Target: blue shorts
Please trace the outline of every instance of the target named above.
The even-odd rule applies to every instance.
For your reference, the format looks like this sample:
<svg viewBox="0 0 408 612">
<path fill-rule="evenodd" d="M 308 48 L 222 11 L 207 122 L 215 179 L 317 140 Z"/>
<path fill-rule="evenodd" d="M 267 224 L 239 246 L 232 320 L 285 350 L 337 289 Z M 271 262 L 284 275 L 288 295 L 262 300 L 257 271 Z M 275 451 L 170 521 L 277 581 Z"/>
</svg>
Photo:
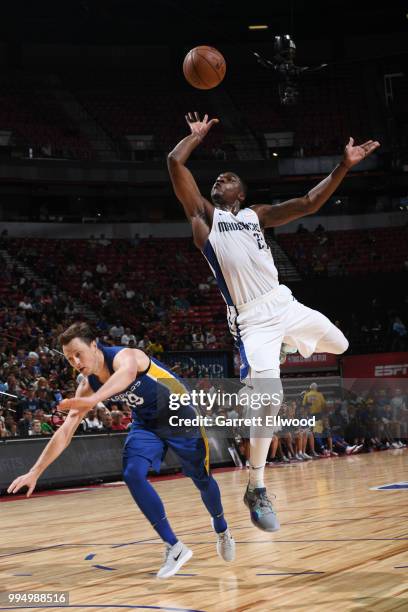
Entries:
<svg viewBox="0 0 408 612">
<path fill-rule="evenodd" d="M 210 472 L 209 461 L 209 449 L 208 440 L 203 429 L 200 437 L 167 437 L 163 438 L 158 435 L 152 430 L 133 426 L 127 437 L 124 448 L 124 459 L 136 456 L 140 456 L 149 461 L 151 466 L 154 471 L 159 472 L 162 460 L 163 460 L 168 448 L 172 449 L 181 461 L 183 473 L 191 478 L 204 479 L 208 478 Z"/>
</svg>

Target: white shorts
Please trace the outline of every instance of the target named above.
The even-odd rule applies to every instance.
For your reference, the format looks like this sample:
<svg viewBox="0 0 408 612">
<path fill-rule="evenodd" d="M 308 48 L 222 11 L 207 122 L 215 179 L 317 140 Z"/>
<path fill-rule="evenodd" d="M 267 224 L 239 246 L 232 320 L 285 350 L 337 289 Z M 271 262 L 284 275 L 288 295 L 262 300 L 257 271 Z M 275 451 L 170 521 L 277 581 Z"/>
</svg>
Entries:
<svg viewBox="0 0 408 612">
<path fill-rule="evenodd" d="M 332 324 L 328 318 L 319 312 L 299 303 L 293 296 L 289 288 L 284 285 L 279 285 L 276 289 L 248 303 L 236 307 L 237 316 L 233 317 L 231 310 L 228 317 L 231 331 L 237 339 L 241 358 L 241 379 L 246 377 L 249 366 L 259 372 L 267 370 L 279 370 L 280 363 L 279 359 L 281 346 L 283 342 L 296 348 L 303 357 L 308 357 L 313 354 L 320 339 L 325 336 Z"/>
</svg>

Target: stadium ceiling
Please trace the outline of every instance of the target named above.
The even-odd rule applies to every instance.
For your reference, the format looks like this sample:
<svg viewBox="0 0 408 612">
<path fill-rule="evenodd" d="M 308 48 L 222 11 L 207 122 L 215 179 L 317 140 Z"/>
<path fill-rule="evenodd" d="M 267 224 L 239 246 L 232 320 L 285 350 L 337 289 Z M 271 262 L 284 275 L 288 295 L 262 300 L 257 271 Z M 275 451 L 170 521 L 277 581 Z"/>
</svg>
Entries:
<svg viewBox="0 0 408 612">
<path fill-rule="evenodd" d="M 190 42 L 214 43 L 218 41 L 235 42 L 258 40 L 266 41 L 276 34 L 290 33 L 297 38 L 330 38 L 336 34 L 340 36 L 399 32 L 408 30 L 408 5 L 402 2 L 375 3 L 365 0 L 262 0 L 255 2 L 240 0 L 201 0 L 90 0 L 15 0 L 3 4 L 0 28 L 0 41 L 12 43 L 55 43 L 144 45 L 149 44 L 186 44 Z M 270 29 L 253 32 L 247 30 L 250 24 L 266 24 Z"/>
</svg>

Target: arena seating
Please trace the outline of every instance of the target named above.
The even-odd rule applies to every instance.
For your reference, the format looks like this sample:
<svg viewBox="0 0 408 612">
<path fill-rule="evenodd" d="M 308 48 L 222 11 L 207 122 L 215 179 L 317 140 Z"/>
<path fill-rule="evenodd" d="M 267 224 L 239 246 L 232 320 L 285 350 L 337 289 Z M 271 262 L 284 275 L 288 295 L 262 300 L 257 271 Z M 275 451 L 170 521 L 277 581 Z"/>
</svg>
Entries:
<svg viewBox="0 0 408 612">
<path fill-rule="evenodd" d="M 195 90 L 184 81 L 181 72 L 175 76 L 168 71 L 139 71 L 136 77 L 128 71 L 77 71 L 73 74 L 61 72 L 55 84 L 50 76 L 21 73 L 4 73 L 0 75 L 2 90 L 0 98 L 0 127 L 13 130 L 15 142 L 33 147 L 51 146 L 53 153 L 83 159 L 92 158 L 96 155 L 87 139 L 80 131 L 80 116 L 76 120 L 68 116 L 53 94 L 53 89 L 64 89 L 78 101 L 90 116 L 111 138 L 122 152 L 129 151 L 126 135 L 154 135 L 152 157 L 162 158 L 163 153 L 169 151 L 186 131 L 185 112 L 196 110 L 215 116 L 219 115 L 221 102 L 221 124 L 209 136 L 195 154 L 202 158 L 214 156 L 214 149 L 225 143 L 224 124 L 228 122 L 227 112 L 241 116 L 243 129 L 248 126 L 261 139 L 265 132 L 294 131 L 294 148 L 304 155 L 313 155 L 338 153 L 351 134 L 358 140 L 372 137 L 372 127 L 366 110 L 365 89 L 361 90 L 361 67 L 350 64 L 333 65 L 321 71 L 301 76 L 298 105 L 285 107 L 279 100 L 277 75 L 258 66 L 242 66 L 237 62 L 231 62 L 223 90 L 207 92 Z"/>
<path fill-rule="evenodd" d="M 282 248 L 286 251 L 300 271 L 307 275 L 328 275 L 335 276 L 340 274 L 355 275 L 365 275 L 369 273 L 384 273 L 398 271 L 402 271 L 405 262 L 408 258 L 408 239 L 406 227 L 388 227 L 369 230 L 346 230 L 333 232 L 313 233 L 308 232 L 302 233 L 278 234 L 278 240 Z"/>
<path fill-rule="evenodd" d="M 87 159 L 92 157 L 92 149 L 84 135 L 80 133 L 79 128 L 64 111 L 59 103 L 52 94 L 53 86 L 44 82 L 39 76 L 35 77 L 26 73 L 22 74 L 15 73 L 7 74 L 2 73 L 0 77 L 1 90 L 0 99 L 0 127 L 5 130 L 10 129 L 13 133 L 13 140 L 16 145 L 25 148 L 28 155 L 28 148 L 32 148 L 34 157 L 39 154 L 43 157 L 48 155 L 43 151 L 49 150 L 49 156 L 56 157 L 72 157 L 80 159 Z"/>
<path fill-rule="evenodd" d="M 361 67 L 350 64 L 335 65 L 316 72 L 306 73 L 299 78 L 299 96 L 297 105 L 282 105 L 279 98 L 279 79 L 277 74 L 255 64 L 252 70 L 248 70 L 243 76 L 241 68 L 230 71 L 228 89 L 235 103 L 240 110 L 249 126 L 259 135 L 269 132 L 294 131 L 294 149 L 302 147 L 304 155 L 338 154 L 351 135 L 357 140 L 369 138 L 371 132 L 366 109 L 366 90 L 361 88 Z M 244 80 L 246 87 L 241 87 Z"/>
<path fill-rule="evenodd" d="M 202 255 L 193 247 L 190 239 L 143 239 L 136 248 L 124 241 L 113 240 L 108 246 L 101 246 L 98 241 L 76 240 L 59 241 L 50 239 L 9 239 L 8 244 L 8 252 L 14 256 L 21 257 L 28 248 L 36 256 L 30 256 L 26 263 L 58 283 L 74 297 L 79 297 L 98 313 L 103 306 L 98 294 L 99 290 L 111 291 L 119 276 L 128 287 L 136 291 L 136 297 L 130 302 L 119 292 L 115 292 L 115 317 L 134 330 L 140 325 L 140 301 L 152 299 L 156 304 L 161 297 L 165 298 L 173 334 L 177 336 L 185 330 L 186 325 L 203 327 L 203 331 L 213 328 L 216 336 L 223 338 L 226 332 L 225 313 L 225 305 L 216 286 L 212 282 L 208 290 L 198 291 L 198 285 L 212 274 Z M 171 309 L 171 296 L 185 298 L 192 304 L 188 309 Z M 91 271 L 95 289 L 87 290 L 82 289 L 83 273 L 87 270 Z M 99 275 L 95 271 L 96 262 L 105 261 L 108 269 L 107 274 Z M 66 271 L 67 264 L 75 264 L 76 272 L 68 275 Z M 226 344 L 222 341 L 216 344 L 216 348 L 223 348 Z M 228 336 L 227 347 L 231 347 L 231 341 Z M 150 327 L 154 330 L 153 322 Z M 165 262 L 171 262 L 170 266 Z"/>
</svg>

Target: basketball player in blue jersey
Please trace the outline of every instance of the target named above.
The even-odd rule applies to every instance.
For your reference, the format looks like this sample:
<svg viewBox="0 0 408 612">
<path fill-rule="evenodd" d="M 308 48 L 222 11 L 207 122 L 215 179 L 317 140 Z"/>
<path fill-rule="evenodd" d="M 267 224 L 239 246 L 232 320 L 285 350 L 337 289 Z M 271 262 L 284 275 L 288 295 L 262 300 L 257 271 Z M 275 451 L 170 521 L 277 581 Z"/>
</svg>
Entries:
<svg viewBox="0 0 408 612">
<path fill-rule="evenodd" d="M 202 121 L 197 113 L 190 113 L 185 117 L 192 133 L 181 140 L 168 156 L 168 167 L 175 193 L 182 205 L 191 224 L 195 244 L 203 253 L 212 269 L 227 305 L 228 323 L 239 348 L 241 359 L 241 380 L 254 392 L 264 392 L 279 385 L 281 354 L 281 347 L 286 347 L 286 352 L 298 351 L 306 358 L 314 352 L 344 353 L 349 343 L 340 330 L 324 315 L 297 302 L 288 288 L 280 284 L 270 249 L 264 238 L 263 229 L 282 225 L 318 211 L 339 186 L 350 168 L 379 148 L 380 143 L 370 140 L 356 147 L 352 137 L 345 148 L 342 160 L 330 174 L 304 196 L 273 205 L 256 205 L 245 208 L 246 190 L 239 176 L 232 172 L 224 172 L 218 176 L 211 190 L 211 204 L 201 193 L 186 163 L 190 155 L 201 142 L 218 119 L 208 120 L 207 114 Z M 280 526 L 264 484 L 264 468 L 273 433 L 273 428 L 256 435 L 255 426 L 251 431 L 249 481 L 244 498 L 254 525 L 265 531 L 276 531 Z M 269 407 L 269 415 L 276 415 L 280 409 L 279 402 Z"/>
<path fill-rule="evenodd" d="M 147 479 L 149 468 L 159 471 L 161 461 L 168 446 L 174 451 L 181 461 L 185 475 L 193 480 L 211 517 L 212 524 L 217 536 L 217 554 L 226 561 L 233 561 L 235 554 L 235 544 L 224 517 L 219 488 L 209 470 L 208 442 L 204 431 L 199 429 L 187 437 L 181 432 L 169 432 L 163 424 L 169 416 L 169 393 L 184 393 L 188 392 L 176 375 L 157 360 L 149 357 L 141 350 L 117 346 L 111 347 L 100 345 L 88 324 L 82 322 L 73 324 L 59 336 L 64 354 L 72 367 L 81 373 L 83 378 L 77 389 L 75 398 L 63 400 L 58 407 L 64 411 L 69 410 L 66 420 L 54 434 L 37 461 L 30 471 L 14 480 L 8 489 L 8 493 L 17 493 L 24 485 L 28 487 L 27 496 L 31 495 L 41 474 L 66 448 L 84 416 L 96 404 L 110 399 L 126 401 L 132 408 L 132 424 L 124 448 L 123 471 L 125 481 L 136 503 L 166 545 L 164 564 L 157 573 L 157 577 L 164 579 L 174 575 L 191 557 L 193 552 L 176 537 L 167 519 L 162 501 Z M 192 407 L 185 407 L 183 416 L 195 417 L 196 413 Z"/>
</svg>

